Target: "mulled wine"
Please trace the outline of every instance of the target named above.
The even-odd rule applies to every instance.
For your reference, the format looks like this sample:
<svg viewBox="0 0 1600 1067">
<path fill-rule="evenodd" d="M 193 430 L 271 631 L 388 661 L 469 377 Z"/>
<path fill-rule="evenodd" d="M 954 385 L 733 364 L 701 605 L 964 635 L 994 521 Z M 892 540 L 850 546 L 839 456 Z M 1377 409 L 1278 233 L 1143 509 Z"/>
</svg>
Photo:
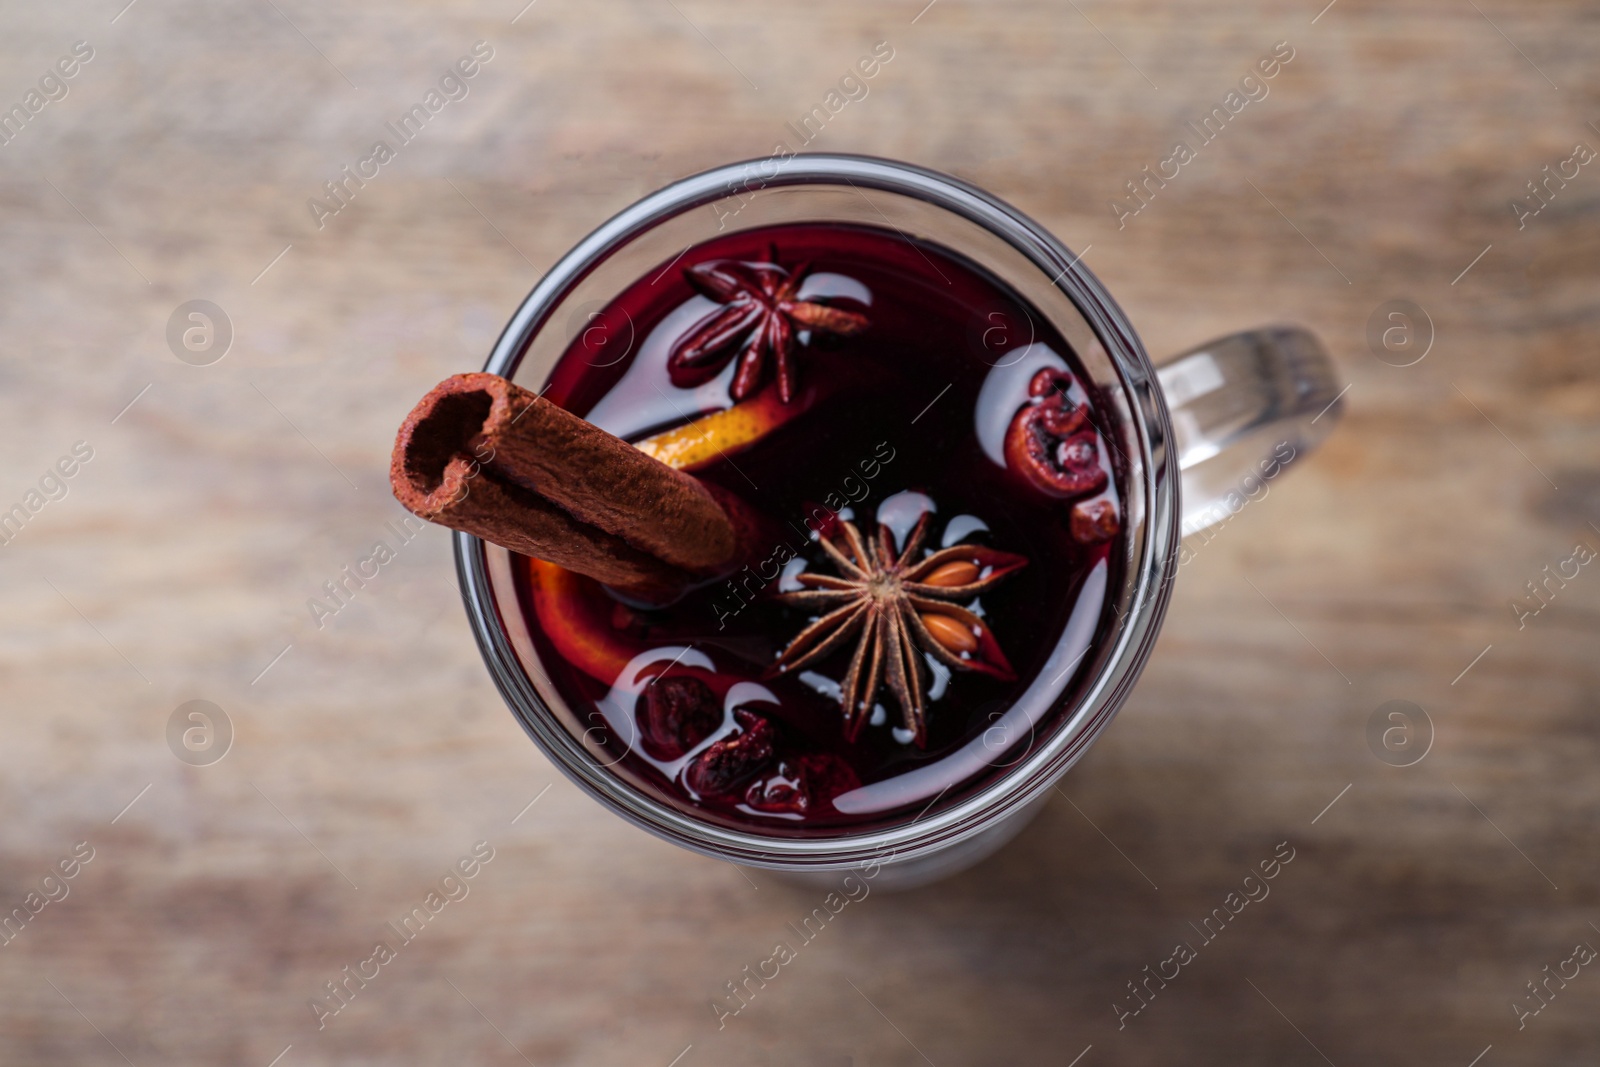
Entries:
<svg viewBox="0 0 1600 1067">
<path fill-rule="evenodd" d="M 1121 580 L 1125 463 L 1108 438 L 1110 414 L 1067 342 L 1018 294 L 955 251 L 872 226 L 807 224 L 758 228 L 715 238 L 657 266 L 584 322 L 550 375 L 542 396 L 761 516 L 760 534 L 732 574 L 699 575 L 671 597 L 641 597 L 539 559 L 514 556 L 517 593 L 545 675 L 562 700 L 554 712 L 616 775 L 663 803 L 718 825 L 774 836 L 818 836 L 906 821 L 994 781 L 1060 725 L 1098 669 L 1097 654 L 1116 623 L 1107 592 Z"/>
</svg>

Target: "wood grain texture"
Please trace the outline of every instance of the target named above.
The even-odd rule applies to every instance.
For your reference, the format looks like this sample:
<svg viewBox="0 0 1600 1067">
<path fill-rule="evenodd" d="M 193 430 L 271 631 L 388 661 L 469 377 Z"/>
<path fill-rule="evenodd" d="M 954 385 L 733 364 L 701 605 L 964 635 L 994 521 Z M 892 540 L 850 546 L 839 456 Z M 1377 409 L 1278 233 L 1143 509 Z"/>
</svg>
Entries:
<svg viewBox="0 0 1600 1067">
<path fill-rule="evenodd" d="M 1384 3 L 1116 0 L 750 5 L 708 0 L 598 4 L 473 0 L 385 5 L 69 0 L 0 12 L 0 103 L 18 102 L 77 40 L 95 55 L 0 153 L 0 512 L 19 502 L 81 440 L 94 455 L 1 551 L 0 908 L 14 908 L 80 840 L 96 850 L 69 888 L 0 949 L 0 1062 L 257 1065 L 416 1063 L 671 1064 L 789 1065 L 1046 1064 L 1117 1065 L 1435 1063 L 1590 1064 L 1600 1043 L 1600 977 L 1586 969 L 1520 1030 L 1511 1005 L 1583 940 L 1600 947 L 1600 863 L 1596 859 L 1600 573 L 1588 567 L 1520 630 L 1511 603 L 1581 540 L 1600 547 L 1600 170 L 1587 166 L 1521 231 L 1508 202 L 1583 142 L 1600 148 L 1600 20 L 1579 0 Z M 710 1004 L 821 901 L 819 892 L 692 856 L 635 831 L 576 792 L 525 739 L 490 685 L 462 616 L 443 531 L 398 537 L 384 475 L 395 426 L 443 375 L 477 368 L 510 312 L 547 267 L 595 224 L 665 181 L 772 147 L 880 39 L 895 56 L 811 147 L 898 156 L 974 180 L 1080 248 L 1158 354 L 1262 321 L 1300 321 L 1326 338 L 1350 384 L 1346 422 L 1322 451 L 1241 512 L 1184 567 L 1156 656 L 1122 715 L 1021 838 L 983 865 L 938 887 L 851 904 L 721 1031 Z M 320 1030 L 308 1004 L 481 839 L 496 853 L 455 901 Z M 1125 227 L 1107 205 L 1282 40 L 1295 59 Z M 450 104 L 319 229 L 306 206 L 481 39 L 495 54 Z M 1296 859 L 1123 1030 L 1112 1005 L 1285 840 Z M 1392 368 L 1367 350 L 1368 315 L 1397 297 L 1426 307 L 1438 337 L 1421 364 Z M 1423 762 L 1397 770 L 1368 752 L 1367 720 L 1391 698 L 1425 706 L 1437 731 Z M 166 747 L 168 716 L 195 697 L 222 705 L 237 734 L 222 762 L 186 767 Z M 173 309 L 194 298 L 222 305 L 236 334 L 226 358 L 203 368 L 178 361 L 164 338 Z M 305 603 L 382 539 L 397 554 L 319 629 Z"/>
</svg>

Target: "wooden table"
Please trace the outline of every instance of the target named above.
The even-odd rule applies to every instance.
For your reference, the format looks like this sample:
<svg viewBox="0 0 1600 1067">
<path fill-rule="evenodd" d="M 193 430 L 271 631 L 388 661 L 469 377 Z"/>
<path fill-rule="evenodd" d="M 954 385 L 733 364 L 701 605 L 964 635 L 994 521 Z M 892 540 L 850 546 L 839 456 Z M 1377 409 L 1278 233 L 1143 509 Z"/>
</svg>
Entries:
<svg viewBox="0 0 1600 1067">
<path fill-rule="evenodd" d="M 1591 1064 L 1600 1040 L 1600 976 L 1583 967 L 1533 1016 L 1527 987 L 1600 938 L 1600 866 L 1596 860 L 1600 572 L 1585 566 L 1518 627 L 1526 585 L 1600 538 L 1600 168 L 1584 165 L 1521 230 L 1510 201 L 1600 136 L 1599 22 L 1577 1 L 1227 2 L 1116 1 L 750 6 L 702 0 L 597 5 L 489 0 L 393 4 L 66 0 L 0 14 L 1 101 L 19 103 L 80 39 L 94 51 L 1 149 L 1 506 L 41 504 L 3 548 L 0 905 L 41 908 L 0 951 L 0 1063 L 31 1064 L 907 1064 Z M 1107 282 L 1158 354 L 1256 322 L 1298 320 L 1322 333 L 1349 383 L 1347 418 L 1329 445 L 1238 515 L 1184 567 L 1157 655 L 1119 719 L 1017 842 L 975 870 L 928 889 L 853 904 L 720 1031 L 711 1004 L 819 901 L 819 893 L 687 854 L 636 831 L 578 793 L 524 738 L 484 674 L 458 603 L 445 534 L 427 528 L 319 630 L 305 602 L 395 532 L 384 470 L 398 418 L 440 376 L 477 366 L 518 300 L 562 252 L 609 214 L 669 180 L 729 159 L 765 155 L 880 40 L 894 56 L 810 147 L 898 156 L 975 180 L 1050 226 Z M 482 840 L 494 858 L 321 1029 L 310 1002 Z M 481 40 L 493 57 L 319 229 L 309 204 Z M 1284 40 L 1295 58 L 1134 217 L 1108 206 Z M 1436 337 L 1421 363 L 1392 367 L 1368 348 L 1368 317 L 1396 298 L 1422 305 Z M 1415 766 L 1389 767 L 1368 748 L 1368 722 L 1391 699 L 1426 708 L 1433 744 Z M 168 746 L 168 720 L 190 699 L 222 707 L 235 736 L 220 762 L 186 766 Z M 234 334 L 223 359 L 192 366 L 168 348 L 168 320 L 191 299 L 222 307 Z M 1284 841 L 1295 858 L 1211 943 L 1194 930 Z M 1161 968 L 1181 940 L 1196 954 L 1135 1016 L 1127 984 Z M 93 458 L 39 485 L 79 441 Z"/>
</svg>

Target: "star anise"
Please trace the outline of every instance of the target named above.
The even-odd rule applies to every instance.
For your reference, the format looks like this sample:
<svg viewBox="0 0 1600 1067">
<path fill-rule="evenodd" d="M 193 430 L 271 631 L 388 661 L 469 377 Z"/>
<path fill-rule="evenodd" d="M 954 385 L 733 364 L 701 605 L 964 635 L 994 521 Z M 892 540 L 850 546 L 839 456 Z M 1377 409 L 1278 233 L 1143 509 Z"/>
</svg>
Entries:
<svg viewBox="0 0 1600 1067">
<path fill-rule="evenodd" d="M 926 700 L 922 651 L 954 671 L 975 671 L 1008 681 L 1016 676 L 988 626 L 979 616 L 955 603 L 985 592 L 1027 564 L 1025 557 L 978 545 L 958 544 L 913 562 L 927 533 L 928 513 L 923 514 L 897 553 L 891 530 L 880 524 L 873 539 L 864 538 L 853 522 L 838 523 L 843 550 L 825 535 L 819 542 L 840 576 L 801 571 L 796 580 L 807 588 L 779 595 L 777 600 L 790 606 L 830 609 L 794 637 L 772 668 L 772 674 L 797 670 L 822 660 L 854 637 L 858 640 L 841 691 L 845 737 L 853 741 L 872 712 L 880 686 L 887 684 L 899 704 L 904 725 L 920 748 L 926 743 Z"/>
<path fill-rule="evenodd" d="M 789 271 L 778 265 L 775 247 L 765 263 L 726 259 L 703 262 L 685 269 L 685 278 L 698 292 L 722 305 L 701 319 L 674 344 L 666 360 L 670 378 L 679 388 L 689 388 L 714 378 L 739 351 L 739 362 L 729 392 L 736 402 L 754 393 L 765 381 L 769 359 L 775 361 L 780 401 L 789 403 L 797 387 L 793 358 L 799 329 L 850 337 L 869 325 L 866 316 L 796 296 L 810 268 L 808 264 Z"/>
</svg>

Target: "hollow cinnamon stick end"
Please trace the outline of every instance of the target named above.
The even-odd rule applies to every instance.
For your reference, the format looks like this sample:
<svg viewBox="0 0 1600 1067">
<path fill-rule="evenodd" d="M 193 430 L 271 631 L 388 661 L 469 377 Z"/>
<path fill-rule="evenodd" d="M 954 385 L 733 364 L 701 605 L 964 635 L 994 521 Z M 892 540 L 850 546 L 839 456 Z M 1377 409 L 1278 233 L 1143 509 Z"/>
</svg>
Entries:
<svg viewBox="0 0 1600 1067">
<path fill-rule="evenodd" d="M 408 510 L 434 522 L 460 494 L 471 464 L 460 464 L 459 478 L 449 477 L 454 459 L 472 451 L 473 444 L 490 420 L 514 419 L 538 397 L 501 377 L 485 373 L 456 374 L 436 385 L 412 410 L 399 428 L 391 458 L 390 478 L 394 495 Z"/>
<path fill-rule="evenodd" d="M 517 553 L 546 561 L 589 576 L 644 603 L 668 603 L 694 584 L 694 577 L 637 551 L 624 541 L 574 521 L 570 516 L 517 486 L 503 484 L 482 475 L 476 462 L 462 454 L 449 460 L 438 486 L 425 494 L 404 477 L 395 480 L 395 494 L 406 508 L 426 520 L 468 533 Z"/>
<path fill-rule="evenodd" d="M 668 602 L 695 582 L 693 575 L 653 558 L 615 536 L 586 525 L 519 484 L 501 482 L 478 456 L 492 456 L 492 449 L 481 449 L 487 429 L 511 425 L 538 396 L 496 375 L 473 373 L 449 377 L 428 393 L 401 424 L 391 459 L 391 488 L 399 503 L 427 521 L 464 531 L 524 555 L 542 559 L 590 576 L 643 602 Z"/>
</svg>

